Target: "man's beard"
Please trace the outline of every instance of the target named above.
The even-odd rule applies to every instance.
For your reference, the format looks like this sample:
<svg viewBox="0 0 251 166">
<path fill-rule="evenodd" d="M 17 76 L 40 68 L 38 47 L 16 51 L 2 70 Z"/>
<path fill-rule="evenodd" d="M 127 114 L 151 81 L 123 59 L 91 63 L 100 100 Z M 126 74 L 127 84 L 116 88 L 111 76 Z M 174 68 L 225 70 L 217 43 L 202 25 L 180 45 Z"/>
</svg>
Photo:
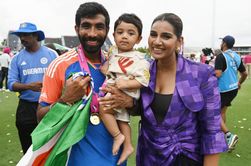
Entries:
<svg viewBox="0 0 251 166">
<path fill-rule="evenodd" d="M 21 43 L 23 46 L 24 47 L 27 49 L 30 49 L 32 47 L 31 43 L 27 42 L 28 41 L 21 40 Z"/>
<path fill-rule="evenodd" d="M 84 50 L 89 53 L 94 53 L 98 52 L 101 48 L 105 40 L 105 38 L 98 37 L 90 38 L 89 36 L 89 38 L 78 35 L 79 40 Z M 89 41 L 97 41 L 97 45 L 95 46 L 91 46 L 87 44 L 88 42 Z"/>
</svg>

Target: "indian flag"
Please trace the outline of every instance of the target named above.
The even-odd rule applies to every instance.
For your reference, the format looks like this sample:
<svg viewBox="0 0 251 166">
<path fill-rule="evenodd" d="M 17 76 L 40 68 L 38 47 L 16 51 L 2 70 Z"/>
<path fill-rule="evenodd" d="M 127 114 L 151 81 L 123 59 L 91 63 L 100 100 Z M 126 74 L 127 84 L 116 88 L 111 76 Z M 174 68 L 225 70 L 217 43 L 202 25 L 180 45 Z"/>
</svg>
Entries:
<svg viewBox="0 0 251 166">
<path fill-rule="evenodd" d="M 71 106 L 60 103 L 56 103 L 44 117 L 36 128 L 31 134 L 32 138 L 32 145 L 26 153 L 19 162 L 16 166 L 62 166 L 66 165 L 71 151 L 71 147 L 82 139 L 85 135 L 87 128 L 89 120 L 89 113 L 90 105 L 92 97 L 92 89 L 87 97 Z"/>
</svg>

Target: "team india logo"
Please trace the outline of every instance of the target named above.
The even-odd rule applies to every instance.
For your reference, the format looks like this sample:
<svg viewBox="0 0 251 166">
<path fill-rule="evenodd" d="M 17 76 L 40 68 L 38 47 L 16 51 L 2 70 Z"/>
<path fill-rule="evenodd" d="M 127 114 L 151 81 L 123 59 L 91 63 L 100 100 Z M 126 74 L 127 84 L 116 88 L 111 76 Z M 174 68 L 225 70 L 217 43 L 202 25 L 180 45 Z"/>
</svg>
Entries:
<svg viewBox="0 0 251 166">
<path fill-rule="evenodd" d="M 48 60 L 48 59 L 44 57 L 40 59 L 41 64 L 47 64 Z"/>
</svg>

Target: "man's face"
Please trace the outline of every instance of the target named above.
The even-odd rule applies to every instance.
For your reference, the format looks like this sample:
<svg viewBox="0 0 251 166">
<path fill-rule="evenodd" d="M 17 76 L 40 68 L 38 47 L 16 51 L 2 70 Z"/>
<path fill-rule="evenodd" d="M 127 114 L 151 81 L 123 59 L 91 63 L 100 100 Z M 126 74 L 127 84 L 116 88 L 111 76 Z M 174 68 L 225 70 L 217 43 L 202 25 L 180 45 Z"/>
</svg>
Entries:
<svg viewBox="0 0 251 166">
<path fill-rule="evenodd" d="M 222 40 L 220 47 L 221 50 L 223 51 L 224 42 Z"/>
<path fill-rule="evenodd" d="M 36 36 L 32 33 L 19 33 L 18 35 L 20 39 L 22 44 L 24 47 L 29 49 L 30 48 L 35 44 L 33 43 L 35 43 L 39 42 L 37 40 L 37 36 Z"/>
<path fill-rule="evenodd" d="M 86 52 L 89 53 L 98 53 L 103 44 L 106 38 L 108 31 L 105 24 L 105 18 L 103 15 L 99 14 L 94 17 L 90 18 L 81 18 L 80 27 L 76 26 L 75 29 L 78 36 L 81 44 Z"/>
</svg>

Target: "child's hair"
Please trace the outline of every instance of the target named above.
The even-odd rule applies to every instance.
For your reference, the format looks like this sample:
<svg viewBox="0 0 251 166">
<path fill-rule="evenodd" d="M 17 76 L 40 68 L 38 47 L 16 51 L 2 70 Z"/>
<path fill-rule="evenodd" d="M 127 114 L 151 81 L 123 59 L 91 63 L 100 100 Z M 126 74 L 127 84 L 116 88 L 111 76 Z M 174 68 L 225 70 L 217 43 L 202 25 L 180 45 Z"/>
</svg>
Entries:
<svg viewBox="0 0 251 166">
<path fill-rule="evenodd" d="M 142 29 L 143 27 L 142 22 L 139 17 L 136 16 L 136 15 L 132 13 L 132 14 L 125 13 L 121 15 L 115 22 L 114 27 L 114 31 L 116 31 L 117 26 L 122 22 L 124 22 L 132 24 L 135 26 L 136 26 L 136 27 L 138 31 L 140 37 L 142 33 Z"/>
</svg>

